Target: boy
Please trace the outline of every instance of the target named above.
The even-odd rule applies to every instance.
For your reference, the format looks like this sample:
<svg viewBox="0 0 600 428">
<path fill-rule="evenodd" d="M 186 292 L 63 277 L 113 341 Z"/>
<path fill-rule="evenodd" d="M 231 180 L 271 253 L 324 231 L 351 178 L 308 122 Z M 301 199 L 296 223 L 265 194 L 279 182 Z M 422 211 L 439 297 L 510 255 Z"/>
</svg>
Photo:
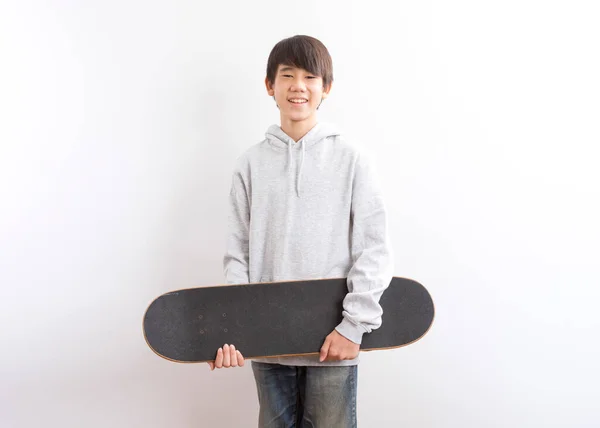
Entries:
<svg viewBox="0 0 600 428">
<path fill-rule="evenodd" d="M 332 62 L 326 47 L 318 40 L 308 36 L 295 36 L 276 43 L 269 56 L 265 81 L 268 94 L 273 97 L 280 111 L 281 126 L 270 125 L 264 140 L 247 150 L 239 159 L 233 175 L 230 197 L 230 230 L 224 262 L 224 271 L 229 284 L 347 277 L 348 293 L 343 303 L 343 320 L 326 338 L 319 355 L 258 359 L 251 361 L 258 392 L 260 427 L 310 426 L 327 428 L 356 426 L 356 399 L 358 354 L 363 334 L 379 327 L 381 322 L 380 296 L 391 281 L 393 270 L 392 256 L 388 236 L 386 212 L 381 191 L 375 180 L 373 170 L 360 152 L 346 142 L 332 124 L 317 122 L 316 111 L 330 92 L 333 80 Z M 215 362 L 210 364 L 211 369 L 244 365 L 243 353 L 228 344 L 218 350 Z"/>
</svg>

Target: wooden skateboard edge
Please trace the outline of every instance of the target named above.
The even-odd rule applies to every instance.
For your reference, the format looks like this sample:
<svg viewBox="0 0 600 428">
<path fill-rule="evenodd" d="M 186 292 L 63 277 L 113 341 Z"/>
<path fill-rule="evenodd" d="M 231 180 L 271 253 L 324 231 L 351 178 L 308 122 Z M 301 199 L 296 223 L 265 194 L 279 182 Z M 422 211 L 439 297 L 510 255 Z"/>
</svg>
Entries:
<svg viewBox="0 0 600 428">
<path fill-rule="evenodd" d="M 410 342 L 401 345 L 388 347 L 376 348 L 368 348 L 360 349 L 360 352 L 382 351 L 402 348 L 408 346 L 417 342 L 424 338 L 434 325 L 436 313 L 435 307 L 435 303 L 429 291 L 427 291 L 430 296 L 432 302 L 433 314 L 432 319 L 427 329 L 422 335 Z M 145 330 L 142 324 L 143 335 L 147 345 L 157 356 L 168 361 L 181 364 L 200 364 L 214 362 L 214 359 L 208 360 L 185 361 L 170 358 L 161 354 L 151 346 L 147 338 Z M 285 354 L 266 356 L 262 356 L 244 357 L 245 360 L 261 359 L 304 356 L 319 355 L 319 352 L 311 352 L 309 353 L 289 354 Z M 145 319 L 148 310 L 154 301 L 162 296 L 181 291 L 198 288 L 203 288 L 201 287 L 191 287 L 193 288 L 188 288 L 165 293 L 153 300 L 148 306 L 144 315 L 143 319 Z M 394 278 L 408 279 L 416 282 L 418 282 L 409 278 L 395 276 Z M 327 279 L 344 279 L 342 278 L 324 278 Z M 295 281 L 277 281 L 280 282 L 297 282 Z M 308 281 L 306 280 L 298 280 L 301 281 Z M 227 286 L 231 286 L 231 284 L 226 285 Z M 213 286 L 218 287 L 219 285 Z"/>
<path fill-rule="evenodd" d="M 316 281 L 339 280 L 347 280 L 347 277 L 329 277 L 327 278 L 312 278 L 292 280 L 269 281 L 246 283 L 236 283 L 232 284 L 226 283 L 202 286 L 202 285 L 171 290 L 158 296 L 151 301 L 146 310 L 157 300 L 162 297 L 173 294 L 190 290 L 223 287 L 236 287 L 250 285 L 273 284 L 287 283 Z M 408 277 L 392 276 L 392 280 L 395 279 L 408 280 L 418 284 L 425 288 L 423 284 L 416 280 Z"/>
</svg>

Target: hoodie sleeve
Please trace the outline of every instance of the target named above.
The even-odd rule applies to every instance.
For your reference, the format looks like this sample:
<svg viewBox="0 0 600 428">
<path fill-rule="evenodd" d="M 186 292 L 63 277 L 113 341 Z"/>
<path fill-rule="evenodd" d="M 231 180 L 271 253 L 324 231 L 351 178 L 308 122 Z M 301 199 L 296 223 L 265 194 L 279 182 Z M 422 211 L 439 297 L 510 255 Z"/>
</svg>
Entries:
<svg viewBox="0 0 600 428">
<path fill-rule="evenodd" d="M 382 310 L 378 300 L 393 278 L 393 257 L 388 232 L 387 214 L 382 192 L 374 171 L 373 165 L 363 154 L 357 158 L 352 189 L 352 203 L 351 214 L 352 222 L 351 243 L 353 263 L 347 278 L 348 292 L 343 302 L 343 321 L 335 328 L 341 335 L 358 344 L 362 342 L 362 335 L 378 328 L 381 324 Z"/>
<path fill-rule="evenodd" d="M 249 232 L 250 214 L 248 197 L 242 174 L 238 168 L 233 174 L 228 201 L 228 233 L 226 243 L 226 249 L 223 261 L 223 265 L 225 277 L 228 284 L 245 284 L 249 283 Z"/>
</svg>

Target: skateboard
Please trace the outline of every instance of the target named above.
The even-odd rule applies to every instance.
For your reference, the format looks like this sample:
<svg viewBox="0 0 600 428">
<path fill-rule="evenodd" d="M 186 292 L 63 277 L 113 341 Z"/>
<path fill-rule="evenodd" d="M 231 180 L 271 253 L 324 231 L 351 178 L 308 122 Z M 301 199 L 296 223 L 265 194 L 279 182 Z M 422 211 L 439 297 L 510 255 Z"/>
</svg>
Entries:
<svg viewBox="0 0 600 428">
<path fill-rule="evenodd" d="M 147 344 L 158 356 L 171 361 L 183 363 L 196 363 L 214 361 L 217 349 L 225 344 L 234 344 L 242 353 L 245 359 L 285 356 L 318 354 L 326 337 L 342 320 L 343 300 L 348 291 L 346 278 L 267 282 L 236 285 L 222 285 L 183 289 L 163 294 L 151 302 L 143 317 L 143 331 Z M 388 287 L 383 293 L 379 302 L 383 310 L 381 327 L 363 335 L 360 351 L 368 351 L 397 348 L 411 344 L 422 338 L 432 326 L 435 311 L 432 297 L 423 285 L 413 280 L 394 276 Z"/>
</svg>

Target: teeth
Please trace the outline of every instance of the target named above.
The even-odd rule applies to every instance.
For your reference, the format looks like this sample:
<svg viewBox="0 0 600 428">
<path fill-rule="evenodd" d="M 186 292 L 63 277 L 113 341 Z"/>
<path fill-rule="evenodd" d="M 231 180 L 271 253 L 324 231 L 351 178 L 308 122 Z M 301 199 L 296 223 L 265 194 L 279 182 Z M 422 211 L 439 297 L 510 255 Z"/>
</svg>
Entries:
<svg viewBox="0 0 600 428">
<path fill-rule="evenodd" d="M 306 100 L 298 99 L 293 99 L 289 100 L 290 102 L 297 103 L 303 103 L 307 102 Z"/>
</svg>

